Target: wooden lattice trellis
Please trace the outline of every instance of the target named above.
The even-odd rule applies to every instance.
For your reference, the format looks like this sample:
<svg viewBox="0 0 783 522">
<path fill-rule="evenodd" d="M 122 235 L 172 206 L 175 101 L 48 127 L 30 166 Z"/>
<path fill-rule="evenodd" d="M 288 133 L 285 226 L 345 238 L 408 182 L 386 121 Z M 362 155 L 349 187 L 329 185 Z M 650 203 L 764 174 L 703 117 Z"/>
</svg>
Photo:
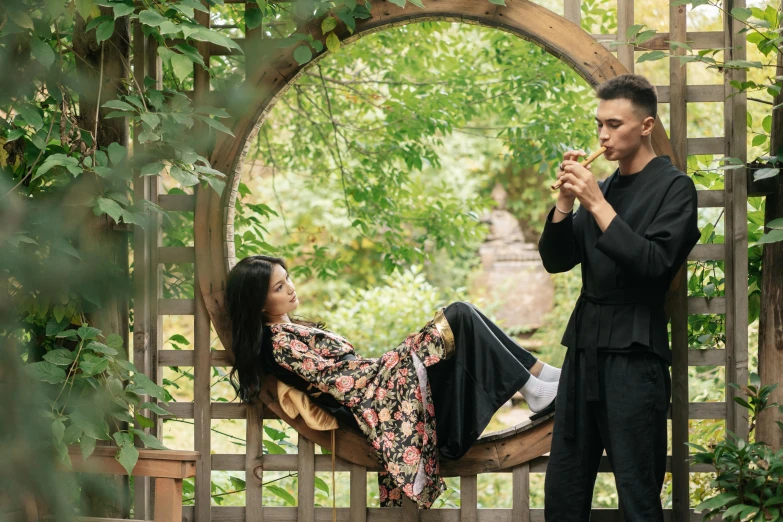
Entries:
<svg viewBox="0 0 783 522">
<path fill-rule="evenodd" d="M 278 418 L 267 406 L 209 402 L 211 367 L 230 364 L 226 352 L 210 351 L 210 315 L 220 333 L 219 307 L 209 298 L 221 289 L 208 286 L 222 277 L 233 258 L 233 213 L 239 169 L 249 137 L 257 130 L 256 123 L 264 113 L 250 113 L 235 127 L 237 140 L 219 142 L 212 160 L 216 168 L 233 173 L 224 201 L 217 205 L 206 195 L 162 195 L 158 177 L 137 177 L 134 192 L 170 212 L 195 211 L 197 245 L 218 241 L 222 255 L 220 261 L 197 263 L 196 276 L 202 290 L 191 300 L 161 300 L 161 263 L 196 263 L 196 247 L 160 247 L 160 226 L 136 232 L 134 242 L 136 294 L 133 363 L 160 383 L 164 366 L 194 366 L 194 403 L 173 403 L 170 409 L 177 417 L 195 420 L 195 450 L 200 453 L 196 471 L 196 503 L 182 511 L 188 520 L 304 521 L 331 520 L 331 508 L 314 508 L 314 472 L 331 470 L 330 456 L 315 455 L 313 442 L 300 434 L 298 455 L 262 455 L 262 419 Z M 725 244 L 697 245 L 687 259 L 725 261 L 726 295 L 709 299 L 687 296 L 685 268 L 680 271 L 670 294 L 669 307 L 672 317 L 672 454 L 667 461 L 667 471 L 673 474 L 673 506 L 664 512 L 667 520 L 701 520 L 689 507 L 689 473 L 711 471 L 707 466 L 687 464 L 688 419 L 726 419 L 726 428 L 746 437 L 748 424 L 733 401 L 736 391 L 727 386 L 723 403 L 688 403 L 688 366 L 725 366 L 726 383 L 747 381 L 747 185 L 745 169 L 725 170 L 725 190 L 699 191 L 699 208 L 723 207 L 725 218 Z M 686 66 L 671 58 L 669 85 L 658 85 L 659 101 L 670 105 L 669 143 L 680 168 L 685 171 L 685 157 L 698 154 L 721 154 L 746 158 L 746 96 L 734 95 L 730 80 L 744 81 L 744 70 L 726 70 L 724 85 L 688 85 Z M 338 458 L 336 470 L 350 473 L 350 508 L 337 508 L 338 519 L 351 522 L 398 520 L 477 521 L 543 521 L 543 510 L 529 508 L 529 474 L 545 472 L 547 460 L 544 456 L 497 471 L 510 473 L 513 490 L 512 509 L 477 509 L 477 470 L 461 475 L 459 467 L 447 467 L 447 474 L 460 476 L 461 508 L 418 511 L 412 502 L 399 509 L 366 508 L 367 467 Z M 394 14 L 396 7 L 384 1 L 373 1 L 373 18 L 358 25 L 357 34 L 419 19 L 448 19 L 509 29 L 514 10 L 528 4 L 522 0 L 506 0 L 508 8 L 470 0 L 432 0 L 426 10 L 405 20 Z M 265 471 L 299 471 L 298 507 L 263 507 L 259 477 L 247 472 L 246 507 L 211 506 L 210 476 L 212 471 L 250 471 L 260 463 Z M 725 59 L 745 60 L 745 45 L 738 22 L 725 19 L 723 32 L 686 32 L 686 6 L 670 6 L 670 30 L 636 49 L 626 44 L 612 49 L 626 71 L 634 71 L 634 50 L 669 50 L 668 41 L 689 41 L 694 49 L 725 47 Z M 550 13 L 548 17 L 575 37 L 608 42 L 634 24 L 634 0 L 617 0 L 617 35 L 587 35 L 579 29 L 581 0 L 564 0 L 564 18 Z M 726 314 L 726 349 L 688 350 L 687 319 L 689 314 Z M 724 104 L 724 138 L 690 138 L 686 135 L 688 102 L 720 102 Z M 247 419 L 247 450 L 245 455 L 211 454 L 210 424 L 213 419 Z M 276 76 L 264 76 L 263 64 L 248 58 L 246 74 L 268 88 L 260 96 L 269 96 L 254 107 L 267 112 L 286 84 L 303 72 L 294 62 L 275 63 Z M 162 350 L 162 317 L 166 315 L 194 315 L 195 334 L 193 351 Z M 146 40 L 138 26 L 134 32 L 135 59 L 134 72 L 140 85 L 145 74 L 161 84 L 160 62 L 154 42 Z M 561 49 L 547 47 L 584 76 L 594 75 L 594 82 L 624 72 L 604 60 L 594 71 L 581 70 L 566 42 Z M 136 518 L 150 518 L 152 500 L 149 479 L 139 477 L 136 482 Z M 202 100 L 209 91 L 209 74 L 196 65 L 193 98 Z M 198 49 L 207 64 L 211 56 L 231 54 L 221 47 L 200 42 Z M 246 31 L 246 38 L 236 41 L 246 49 L 256 49 L 262 34 L 259 29 Z M 594 510 L 593 520 L 622 520 L 618 509 Z M 725 0 L 724 10 L 744 6 L 744 0 Z M 199 22 L 208 26 L 210 15 L 198 12 Z M 610 472 L 608 460 L 604 456 L 599 472 Z M 546 38 L 527 37 L 540 45 Z M 656 149 L 668 146 L 664 138 Z M 160 420 L 155 428 L 160 436 Z"/>
</svg>

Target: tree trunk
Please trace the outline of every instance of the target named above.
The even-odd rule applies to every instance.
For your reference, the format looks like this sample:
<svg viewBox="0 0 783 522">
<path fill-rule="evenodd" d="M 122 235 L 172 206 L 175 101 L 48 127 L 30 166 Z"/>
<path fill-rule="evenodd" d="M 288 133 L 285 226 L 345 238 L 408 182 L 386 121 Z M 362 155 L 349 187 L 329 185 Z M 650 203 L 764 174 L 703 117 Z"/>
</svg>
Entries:
<svg viewBox="0 0 783 522">
<path fill-rule="evenodd" d="M 73 40 L 74 51 L 79 57 L 76 61 L 79 83 L 79 112 L 78 121 L 80 128 L 92 132 L 96 147 L 105 147 L 114 142 L 128 147 L 128 126 L 124 118 L 102 119 L 107 111 L 99 106 L 125 92 L 125 84 L 130 74 L 130 24 L 127 16 L 115 20 L 115 32 L 111 38 L 99 45 L 95 38 L 95 29 L 85 33 L 86 22 L 77 14 Z M 114 281 L 124 281 L 127 287 L 128 273 L 128 239 L 126 232 L 118 230 L 113 221 L 107 214 L 96 217 L 89 208 L 85 210 L 83 225 L 79 234 L 79 245 L 86 259 L 100 259 L 110 266 Z M 89 323 L 102 331 L 104 336 L 114 333 L 122 336 L 124 346 L 128 348 L 128 293 L 114 285 L 109 285 L 98 294 L 102 304 L 88 316 Z M 85 491 L 91 516 L 115 518 L 129 518 L 128 476 L 107 476 L 103 478 L 116 494 L 115 500 L 107 499 L 97 492 Z M 80 192 L 80 197 L 102 196 L 111 191 L 127 194 L 127 183 L 121 180 L 109 180 L 86 174 L 74 188 Z M 112 8 L 101 8 L 101 14 L 113 16 Z M 109 419 L 110 426 L 118 426 Z"/>
<path fill-rule="evenodd" d="M 759 323 L 758 367 L 762 384 L 783 383 L 783 242 L 764 244 L 762 262 L 761 304 Z M 783 447 L 783 432 L 774 421 L 783 421 L 783 415 L 778 409 L 771 409 L 761 413 L 756 430 L 756 440 L 763 441 L 777 449 Z M 777 176 L 777 188 L 774 193 L 767 196 L 765 208 L 765 223 L 783 217 L 783 173 Z M 779 109 L 772 112 L 771 146 L 771 156 L 778 154 L 783 146 L 783 110 Z M 770 402 L 783 403 L 783 386 L 779 385 L 770 398 Z M 783 75 L 783 53 L 778 52 L 776 76 Z M 776 95 L 774 105 L 783 104 L 783 93 Z"/>
</svg>

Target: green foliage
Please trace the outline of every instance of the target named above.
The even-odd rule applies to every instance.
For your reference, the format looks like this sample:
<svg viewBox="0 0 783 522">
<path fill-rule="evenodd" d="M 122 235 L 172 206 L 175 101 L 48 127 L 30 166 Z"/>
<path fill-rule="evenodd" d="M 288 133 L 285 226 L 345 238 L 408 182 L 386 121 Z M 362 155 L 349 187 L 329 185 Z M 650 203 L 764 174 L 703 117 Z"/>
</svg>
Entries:
<svg viewBox="0 0 783 522">
<path fill-rule="evenodd" d="M 701 502 L 694 510 L 703 512 L 703 520 L 707 520 L 715 515 L 721 514 L 723 520 L 738 521 L 779 521 L 783 504 L 783 449 L 776 451 L 762 442 L 747 442 L 729 431 L 726 438 L 708 449 L 698 444 L 688 443 L 696 452 L 690 456 L 693 462 L 715 466 L 716 476 L 711 484 L 718 494 Z M 749 398 L 734 397 L 735 402 L 748 410 L 751 417 L 751 433 L 754 428 L 759 415 L 762 411 L 775 408 L 783 411 L 783 407 L 775 403 L 769 404 L 769 396 L 778 384 L 762 386 L 757 374 L 751 372 L 749 385 L 741 387 L 734 383 L 729 385 L 742 391 Z M 778 423 L 782 430 L 783 424 Z"/>
<path fill-rule="evenodd" d="M 350 340 L 361 354 L 366 357 L 379 357 L 401 342 L 411 333 L 417 331 L 432 318 L 442 300 L 437 289 L 427 282 L 419 267 L 414 266 L 410 270 L 384 277 L 379 285 L 364 289 L 356 289 L 334 301 L 323 303 L 326 310 L 322 317 L 329 328 Z"/>
</svg>

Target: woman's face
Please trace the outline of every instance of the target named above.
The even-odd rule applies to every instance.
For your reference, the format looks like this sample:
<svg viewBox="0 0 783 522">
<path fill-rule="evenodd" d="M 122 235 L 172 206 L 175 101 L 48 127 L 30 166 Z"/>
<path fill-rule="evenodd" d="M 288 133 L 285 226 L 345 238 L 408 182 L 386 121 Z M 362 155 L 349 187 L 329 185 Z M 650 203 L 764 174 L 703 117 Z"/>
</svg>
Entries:
<svg viewBox="0 0 783 522">
<path fill-rule="evenodd" d="M 294 286 L 286 270 L 280 265 L 275 264 L 270 279 L 270 284 L 265 304 L 263 310 L 264 314 L 269 318 L 279 317 L 291 312 L 296 309 L 299 303 Z"/>
</svg>

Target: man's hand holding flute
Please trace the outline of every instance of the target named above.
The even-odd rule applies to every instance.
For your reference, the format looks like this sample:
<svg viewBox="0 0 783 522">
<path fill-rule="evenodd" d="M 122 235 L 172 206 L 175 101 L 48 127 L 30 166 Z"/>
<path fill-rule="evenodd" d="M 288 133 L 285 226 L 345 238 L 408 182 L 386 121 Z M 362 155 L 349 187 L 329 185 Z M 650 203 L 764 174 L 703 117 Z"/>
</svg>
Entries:
<svg viewBox="0 0 783 522">
<path fill-rule="evenodd" d="M 591 170 L 590 163 L 584 166 L 577 160 L 581 157 L 588 155 L 582 150 L 571 150 L 564 153 L 564 158 L 559 167 L 557 179 L 560 186 L 558 199 L 556 204 L 557 210 L 554 214 L 552 220 L 555 223 L 562 221 L 572 211 L 576 199 L 578 199 L 581 205 L 595 217 L 597 223 L 603 232 L 617 214 L 605 199 Z"/>
</svg>

